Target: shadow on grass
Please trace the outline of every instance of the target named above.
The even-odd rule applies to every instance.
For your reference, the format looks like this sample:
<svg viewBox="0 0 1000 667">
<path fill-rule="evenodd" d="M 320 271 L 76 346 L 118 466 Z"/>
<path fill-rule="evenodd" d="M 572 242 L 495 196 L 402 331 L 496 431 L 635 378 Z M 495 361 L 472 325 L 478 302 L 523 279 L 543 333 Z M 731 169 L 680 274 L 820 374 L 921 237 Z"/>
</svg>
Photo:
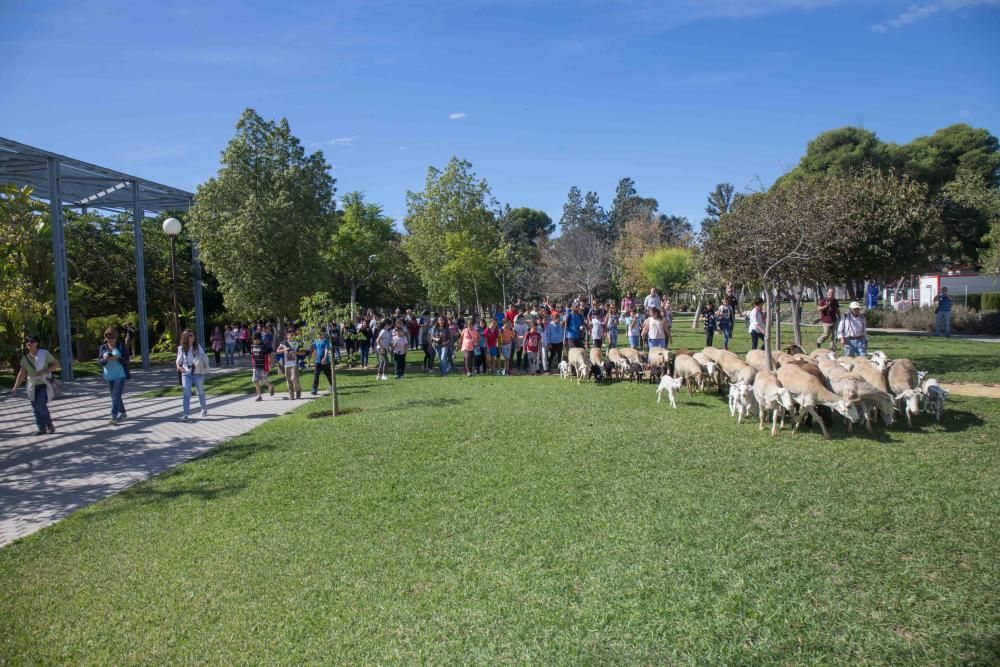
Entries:
<svg viewBox="0 0 1000 667">
<path fill-rule="evenodd" d="M 450 398 L 440 397 L 429 399 L 410 399 L 382 409 L 385 411 L 399 411 L 408 410 L 412 408 L 448 408 L 460 406 L 470 399 L 464 398 Z"/>
<path fill-rule="evenodd" d="M 347 408 L 340 408 L 338 411 L 338 417 L 366 412 L 366 408 L 356 407 L 349 407 Z M 327 409 L 325 410 L 319 410 L 311 412 L 307 416 L 307 418 L 311 419 L 332 418 L 332 410 Z"/>
</svg>

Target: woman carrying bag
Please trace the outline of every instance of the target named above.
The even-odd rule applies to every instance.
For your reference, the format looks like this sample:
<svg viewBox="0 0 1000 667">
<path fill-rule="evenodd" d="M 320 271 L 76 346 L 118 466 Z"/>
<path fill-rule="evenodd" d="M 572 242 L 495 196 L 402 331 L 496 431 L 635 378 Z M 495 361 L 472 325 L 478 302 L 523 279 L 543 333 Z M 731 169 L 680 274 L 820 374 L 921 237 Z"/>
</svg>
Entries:
<svg viewBox="0 0 1000 667">
<path fill-rule="evenodd" d="M 28 398 L 32 404 L 37 430 L 35 435 L 42 435 L 56 432 L 48 408 L 48 401 L 56 397 L 56 385 L 51 373 L 59 368 L 59 364 L 51 353 L 39 347 L 39 340 L 37 336 L 29 335 L 23 340 L 27 351 L 21 357 L 19 370 L 11 391 L 12 396 L 22 382 L 26 380 L 26 390 Z"/>
<path fill-rule="evenodd" d="M 127 417 L 122 397 L 126 381 L 130 376 L 128 368 L 129 357 L 127 347 L 119 341 L 117 332 L 112 326 L 105 331 L 105 343 L 101 345 L 99 351 L 98 362 L 101 367 L 103 379 L 108 383 L 111 396 L 111 425 L 117 425 Z"/>
<path fill-rule="evenodd" d="M 193 384 L 197 389 L 202 418 L 208 416 L 207 405 L 204 389 L 204 379 L 209 371 L 209 361 L 204 349 L 198 344 L 192 331 L 186 329 L 181 335 L 181 343 L 179 347 L 175 363 L 177 370 L 181 373 L 183 392 L 183 414 L 181 421 L 189 421 L 190 398 Z"/>
</svg>

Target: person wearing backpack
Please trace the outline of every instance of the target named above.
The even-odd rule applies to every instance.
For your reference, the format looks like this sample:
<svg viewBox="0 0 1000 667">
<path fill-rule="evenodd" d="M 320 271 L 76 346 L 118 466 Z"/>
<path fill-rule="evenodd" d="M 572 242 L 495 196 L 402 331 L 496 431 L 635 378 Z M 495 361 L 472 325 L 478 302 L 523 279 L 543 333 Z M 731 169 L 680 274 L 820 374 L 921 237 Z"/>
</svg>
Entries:
<svg viewBox="0 0 1000 667">
<path fill-rule="evenodd" d="M 104 342 L 99 349 L 98 362 L 102 370 L 102 377 L 108 384 L 111 397 L 111 425 L 116 425 L 125 420 L 127 416 L 122 397 L 126 381 L 131 376 L 128 369 L 129 357 L 127 346 L 119 340 L 115 327 L 109 327 L 104 334 Z"/>
<path fill-rule="evenodd" d="M 27 334 L 24 339 L 26 353 L 22 354 L 19 371 L 11 389 L 11 395 L 15 393 L 22 382 L 26 381 L 27 396 L 32 405 L 37 430 L 35 435 L 42 435 L 56 432 L 48 407 L 48 401 L 55 397 L 55 387 L 52 373 L 60 367 L 54 355 L 39 347 L 39 337 Z"/>
</svg>

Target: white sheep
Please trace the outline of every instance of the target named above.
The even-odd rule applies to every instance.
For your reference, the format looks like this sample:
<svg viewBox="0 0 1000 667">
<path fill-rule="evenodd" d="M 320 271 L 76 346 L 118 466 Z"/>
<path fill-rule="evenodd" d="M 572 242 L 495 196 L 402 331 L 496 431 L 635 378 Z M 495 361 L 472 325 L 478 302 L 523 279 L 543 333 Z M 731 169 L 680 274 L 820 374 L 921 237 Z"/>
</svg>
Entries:
<svg viewBox="0 0 1000 667">
<path fill-rule="evenodd" d="M 823 421 L 815 409 L 817 405 L 824 405 L 829 407 L 852 423 L 860 421 L 860 413 L 855 403 L 846 400 L 833 393 L 817 378 L 793 364 L 789 364 L 778 368 L 777 376 L 781 386 L 789 390 L 795 403 L 800 407 L 799 416 L 793 428 L 795 434 L 807 414 L 811 415 L 819 425 L 825 439 L 830 439 L 830 435 Z"/>
<path fill-rule="evenodd" d="M 754 414 L 758 408 L 758 404 L 750 385 L 744 381 L 739 381 L 730 385 L 729 400 L 731 416 L 736 416 L 739 424 L 744 417 Z"/>
<path fill-rule="evenodd" d="M 949 397 L 949 392 L 939 385 L 938 379 L 928 378 L 921 383 L 920 391 L 924 396 L 924 408 L 927 413 L 934 414 L 937 421 L 940 421 L 945 399 Z"/>
<path fill-rule="evenodd" d="M 794 402 L 791 394 L 788 389 L 781 387 L 776 374 L 772 371 L 761 371 L 757 373 L 753 387 L 753 394 L 758 403 L 759 417 L 759 430 L 763 431 L 766 413 L 770 412 L 772 416 L 772 424 L 771 433 L 772 437 L 776 435 L 779 416 L 784 426 L 784 414 L 790 414 L 794 408 Z"/>
<path fill-rule="evenodd" d="M 657 403 L 661 402 L 662 392 L 667 392 L 669 401 L 671 406 L 676 410 L 676 393 L 683 384 L 683 380 L 679 378 L 674 378 L 668 375 L 664 375 L 661 379 L 657 391 Z"/>
<path fill-rule="evenodd" d="M 569 364 L 567 361 L 563 360 L 559 364 L 558 366 L 561 378 L 564 379 L 571 379 L 571 372 Z"/>
</svg>

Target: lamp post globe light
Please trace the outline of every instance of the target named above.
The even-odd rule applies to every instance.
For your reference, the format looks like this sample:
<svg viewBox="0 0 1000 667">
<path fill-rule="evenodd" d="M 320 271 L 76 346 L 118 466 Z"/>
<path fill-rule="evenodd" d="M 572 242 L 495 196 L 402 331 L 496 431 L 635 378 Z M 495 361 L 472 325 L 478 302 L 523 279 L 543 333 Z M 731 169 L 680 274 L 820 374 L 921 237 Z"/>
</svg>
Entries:
<svg viewBox="0 0 1000 667">
<path fill-rule="evenodd" d="M 171 217 L 164 220 L 162 227 L 163 233 L 170 238 L 171 258 L 172 295 L 173 307 L 173 328 L 174 342 L 175 346 L 180 345 L 179 336 L 179 322 L 177 288 L 176 261 L 176 238 L 182 230 L 182 224 L 175 218 Z M 181 375 L 178 370 L 178 384 L 181 384 Z"/>
</svg>

